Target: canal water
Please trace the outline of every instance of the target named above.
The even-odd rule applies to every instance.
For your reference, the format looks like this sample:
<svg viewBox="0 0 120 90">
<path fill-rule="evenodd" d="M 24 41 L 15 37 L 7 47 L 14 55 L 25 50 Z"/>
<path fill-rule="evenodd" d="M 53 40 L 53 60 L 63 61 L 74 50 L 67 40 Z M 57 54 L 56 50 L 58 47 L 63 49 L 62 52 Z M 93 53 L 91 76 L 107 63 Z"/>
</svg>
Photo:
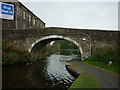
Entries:
<svg viewBox="0 0 120 90">
<path fill-rule="evenodd" d="M 2 84 L 3 88 L 65 88 L 67 89 L 72 83 L 75 79 L 75 77 L 70 74 L 66 69 L 65 66 L 65 62 L 73 58 L 74 58 L 74 56 L 56 55 L 55 54 L 50 56 L 49 56 L 44 59 L 39 60 L 31 63 L 29 64 L 19 65 L 11 66 L 7 66 L 2 68 Z"/>
</svg>

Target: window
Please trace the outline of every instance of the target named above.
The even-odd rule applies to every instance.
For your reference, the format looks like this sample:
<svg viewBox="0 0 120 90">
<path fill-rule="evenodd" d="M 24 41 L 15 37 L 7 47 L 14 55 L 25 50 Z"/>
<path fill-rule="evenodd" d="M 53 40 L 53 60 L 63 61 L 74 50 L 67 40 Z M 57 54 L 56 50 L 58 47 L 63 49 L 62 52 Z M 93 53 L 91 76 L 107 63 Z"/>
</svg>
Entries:
<svg viewBox="0 0 120 90">
<path fill-rule="evenodd" d="M 23 24 L 23 29 L 26 29 L 26 25 L 24 21 Z"/>
<path fill-rule="evenodd" d="M 37 23 L 37 27 L 39 28 L 39 23 Z"/>
<path fill-rule="evenodd" d="M 22 16 L 21 12 L 22 14 L 21 10 L 22 11 L 21 7 L 18 7 L 18 15 L 21 16 Z"/>
<path fill-rule="evenodd" d="M 34 18 L 33 24 L 35 25 L 35 20 Z"/>
<path fill-rule="evenodd" d="M 25 19 L 25 11 L 23 11 L 23 19 Z"/>
<path fill-rule="evenodd" d="M 31 22 L 31 16 L 29 14 L 29 22 Z"/>
</svg>

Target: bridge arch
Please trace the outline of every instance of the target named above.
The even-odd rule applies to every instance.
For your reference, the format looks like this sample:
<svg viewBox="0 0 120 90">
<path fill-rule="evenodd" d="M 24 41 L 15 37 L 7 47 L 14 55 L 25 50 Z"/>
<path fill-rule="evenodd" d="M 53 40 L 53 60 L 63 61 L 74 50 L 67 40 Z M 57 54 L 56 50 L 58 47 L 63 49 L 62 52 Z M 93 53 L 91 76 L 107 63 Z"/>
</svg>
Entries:
<svg viewBox="0 0 120 90">
<path fill-rule="evenodd" d="M 68 37 L 60 35 L 49 35 L 51 36 L 46 36 L 36 40 L 36 41 L 32 43 L 30 49 L 29 47 L 29 52 L 32 52 L 32 49 L 36 46 L 38 45 L 36 44 L 42 43 L 41 46 L 44 46 L 52 41 L 59 40 L 66 40 L 71 42 L 76 45 L 79 49 L 80 55 L 81 53 L 81 59 L 82 57 L 83 51 L 81 46 L 80 43 L 79 43 L 75 40 L 70 37 Z"/>
</svg>

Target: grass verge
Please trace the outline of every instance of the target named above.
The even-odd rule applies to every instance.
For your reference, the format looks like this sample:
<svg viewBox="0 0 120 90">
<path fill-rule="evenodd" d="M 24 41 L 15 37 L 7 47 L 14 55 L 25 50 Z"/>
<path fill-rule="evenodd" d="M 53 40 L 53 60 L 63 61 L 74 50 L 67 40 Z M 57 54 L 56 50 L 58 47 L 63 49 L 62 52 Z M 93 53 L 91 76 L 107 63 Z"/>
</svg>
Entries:
<svg viewBox="0 0 120 90">
<path fill-rule="evenodd" d="M 68 90 L 71 90 L 75 88 L 100 88 L 100 87 L 97 81 L 94 77 L 89 74 L 81 74 L 74 82 L 70 87 Z"/>
<path fill-rule="evenodd" d="M 85 71 L 87 70 L 83 69 L 85 68 L 79 67 L 75 64 L 74 63 L 73 64 L 74 60 L 72 60 L 66 63 L 69 65 L 67 67 L 72 70 L 75 71 L 79 72 L 80 74 L 78 77 L 69 88 L 68 90 L 76 89 L 77 87 L 77 89 L 90 88 L 98 88 L 99 90 L 100 86 L 99 84 L 98 81 L 95 79 L 96 78 L 89 73 Z"/>
</svg>

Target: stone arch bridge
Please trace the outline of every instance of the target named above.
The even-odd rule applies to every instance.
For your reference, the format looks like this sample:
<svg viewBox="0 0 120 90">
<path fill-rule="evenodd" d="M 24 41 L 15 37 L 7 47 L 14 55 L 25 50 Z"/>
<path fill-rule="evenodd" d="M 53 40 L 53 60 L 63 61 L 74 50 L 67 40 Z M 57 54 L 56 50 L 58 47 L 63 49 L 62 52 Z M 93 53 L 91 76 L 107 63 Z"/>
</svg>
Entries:
<svg viewBox="0 0 120 90">
<path fill-rule="evenodd" d="M 38 50 L 44 47 L 44 46 L 52 41 L 59 40 L 67 40 L 74 43 L 79 49 L 79 50 L 81 54 L 81 58 L 85 58 L 86 57 L 91 56 L 92 52 L 95 52 L 93 51 L 104 49 L 108 47 L 112 47 L 113 45 L 118 43 L 119 42 L 118 38 L 119 39 L 118 35 L 120 32 L 118 31 L 113 31 L 101 30 L 79 29 L 65 28 L 51 27 L 48 27 L 44 28 L 31 29 L 13 30 L 2 30 L 2 34 L 3 44 L 5 43 L 5 45 L 13 45 L 18 48 L 20 49 L 24 49 L 30 52 Z"/>
</svg>

